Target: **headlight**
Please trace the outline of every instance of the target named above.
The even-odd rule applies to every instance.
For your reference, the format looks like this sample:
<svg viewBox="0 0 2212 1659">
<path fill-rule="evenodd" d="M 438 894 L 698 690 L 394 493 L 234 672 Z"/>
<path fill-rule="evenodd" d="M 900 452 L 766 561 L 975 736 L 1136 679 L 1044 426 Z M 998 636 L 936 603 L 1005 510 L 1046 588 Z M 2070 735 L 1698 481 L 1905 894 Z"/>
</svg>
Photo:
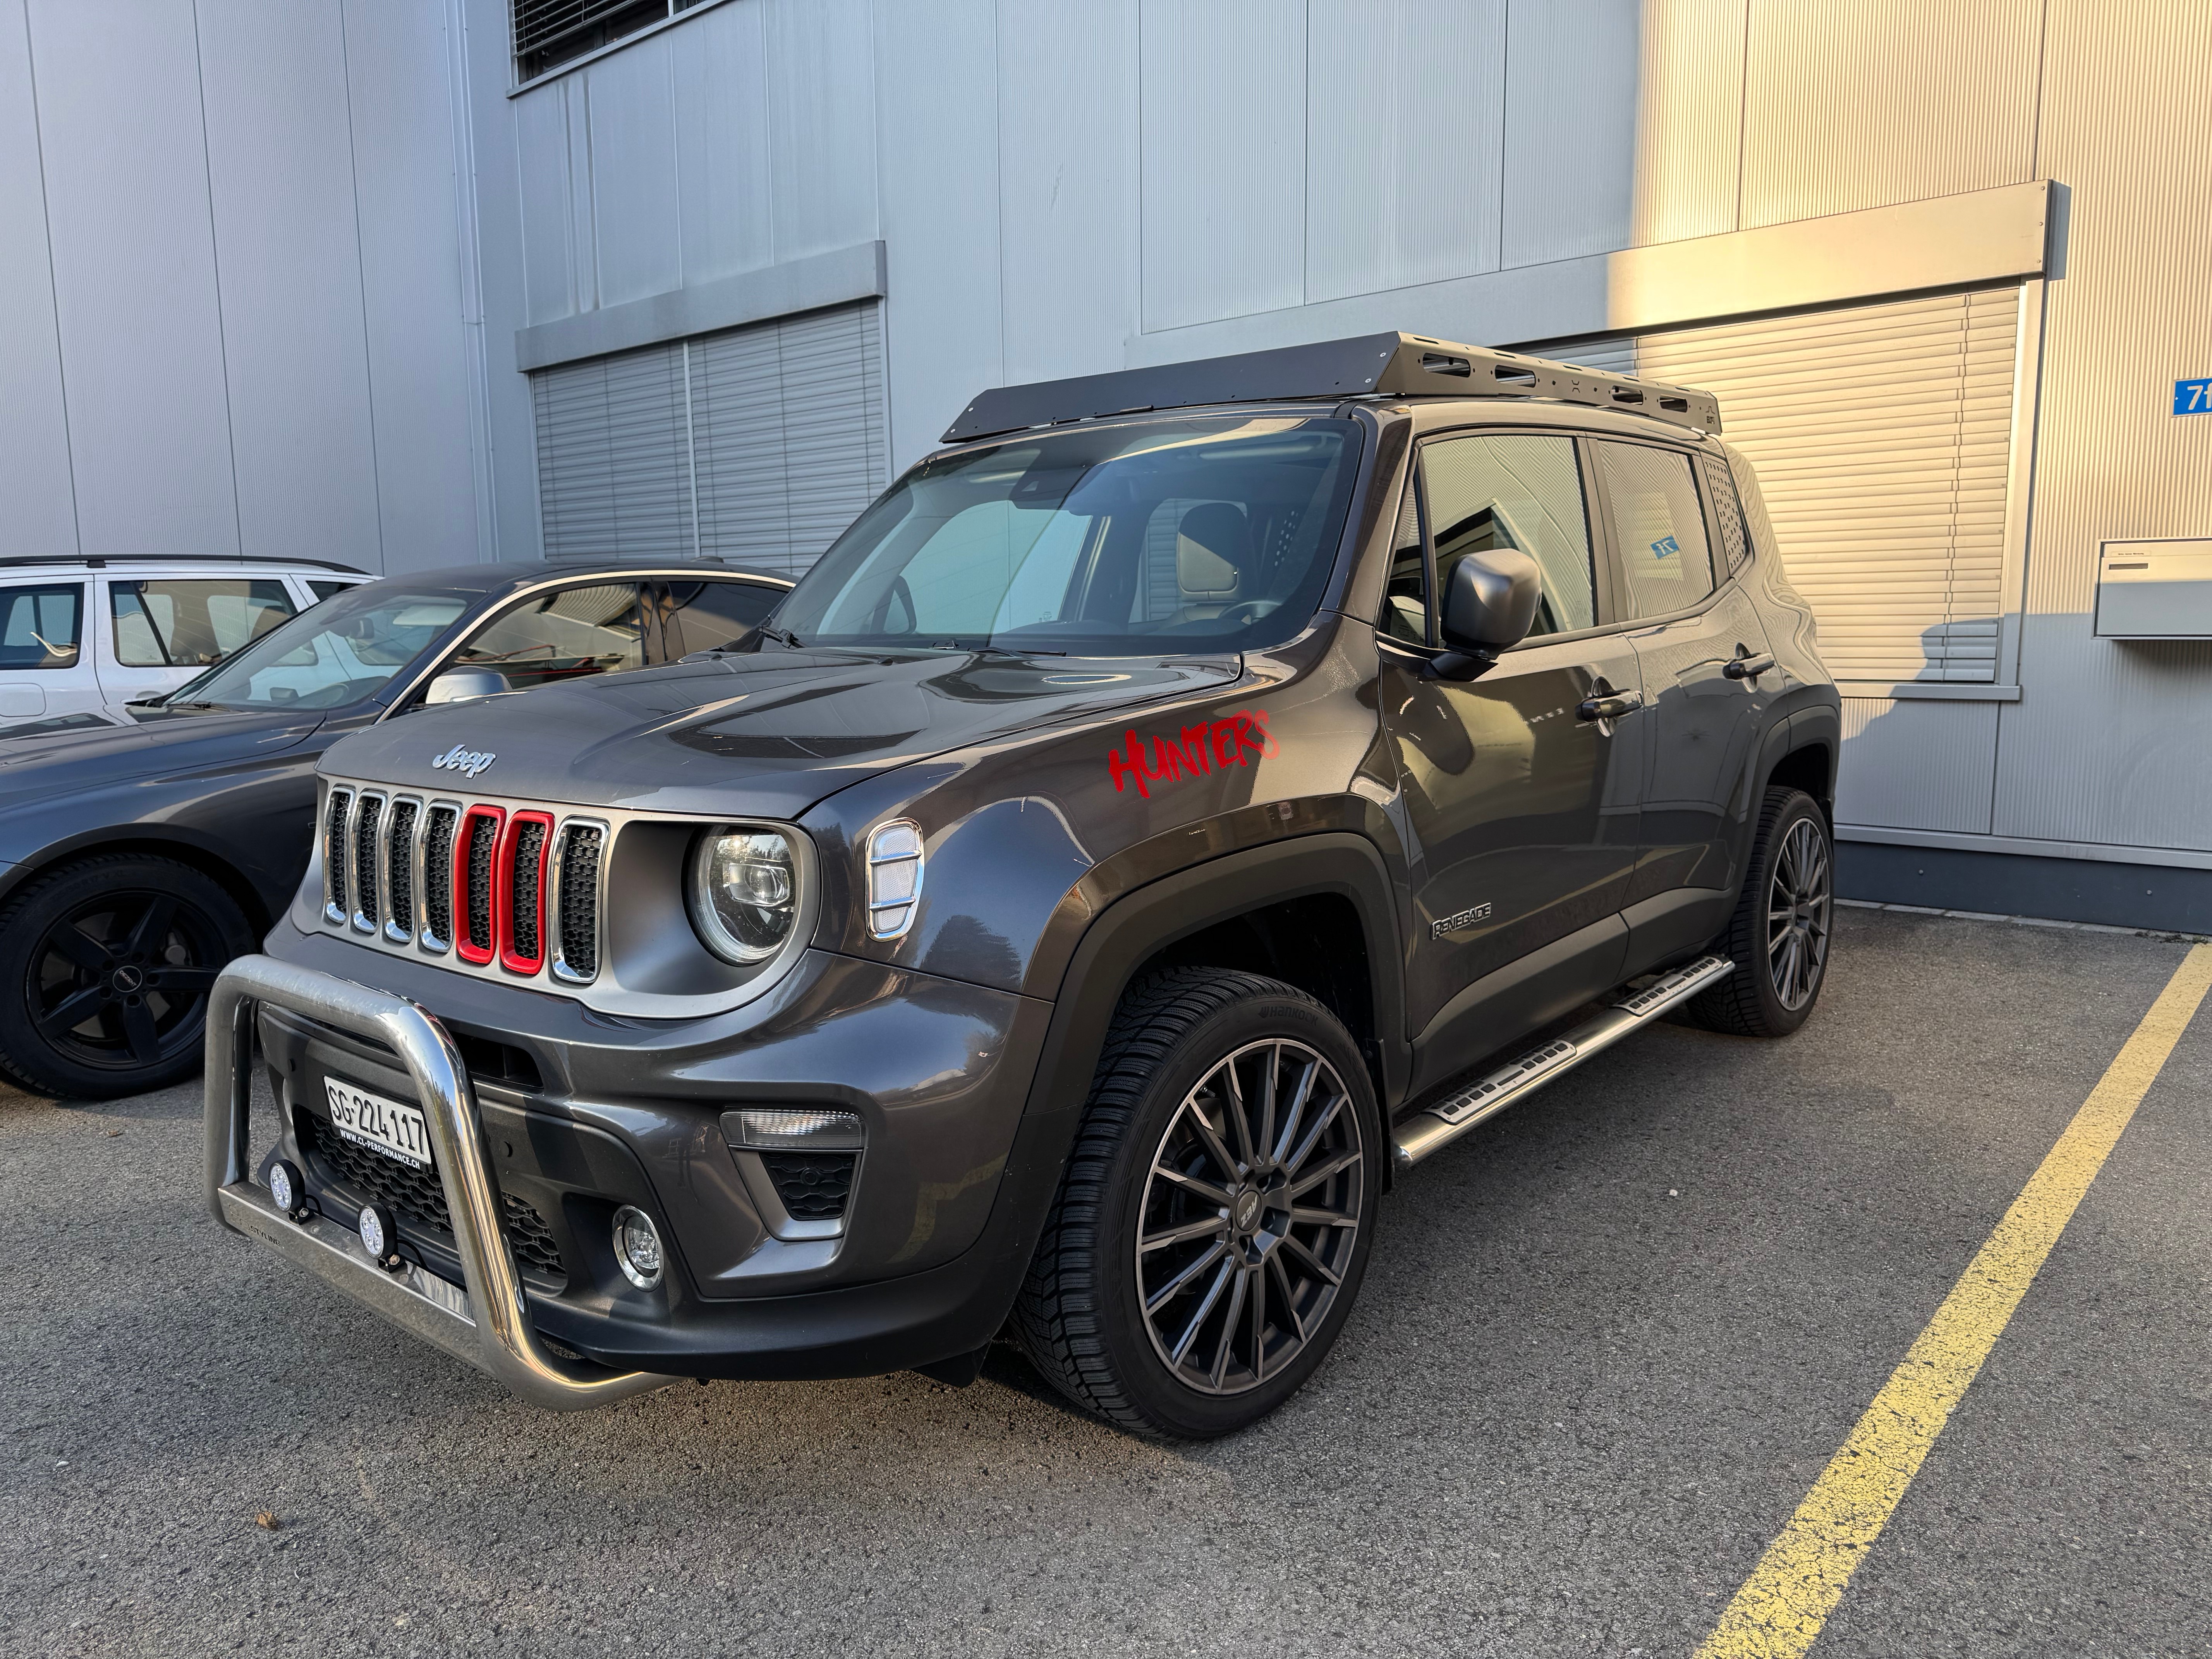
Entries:
<svg viewBox="0 0 2212 1659">
<path fill-rule="evenodd" d="M 691 851 L 687 884 L 689 910 L 699 938 L 720 957 L 739 965 L 757 964 L 774 956 L 790 937 L 798 911 L 798 873 L 791 845 L 784 835 L 774 831 L 730 827 L 706 831 Z"/>
</svg>

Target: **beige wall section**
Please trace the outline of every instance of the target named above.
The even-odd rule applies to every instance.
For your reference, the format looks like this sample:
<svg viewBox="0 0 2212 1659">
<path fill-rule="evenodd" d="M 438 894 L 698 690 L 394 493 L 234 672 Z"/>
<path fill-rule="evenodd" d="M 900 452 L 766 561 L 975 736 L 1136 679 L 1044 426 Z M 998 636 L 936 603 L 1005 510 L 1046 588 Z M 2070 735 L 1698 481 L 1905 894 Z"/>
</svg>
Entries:
<svg viewBox="0 0 2212 1659">
<path fill-rule="evenodd" d="M 1983 189 L 2033 178 L 2037 75 L 2043 21 L 2039 0 L 1751 0 L 1746 68 L 1743 196 L 1740 228 L 1747 228 Z"/>
<path fill-rule="evenodd" d="M 2212 850 L 2212 643 L 2124 643 L 2092 637 L 2090 611 L 2097 542 L 2108 538 L 2202 536 L 2212 532 L 2212 417 L 2170 415 L 2172 381 L 2212 373 L 2212 9 L 2200 4 L 2124 7 L 2124 26 L 2111 4 L 2051 0 L 2039 169 L 2071 190 L 2064 276 L 2048 283 L 2044 377 L 2022 650 L 2023 702 L 2002 711 L 1994 829 L 2001 836 Z"/>
</svg>

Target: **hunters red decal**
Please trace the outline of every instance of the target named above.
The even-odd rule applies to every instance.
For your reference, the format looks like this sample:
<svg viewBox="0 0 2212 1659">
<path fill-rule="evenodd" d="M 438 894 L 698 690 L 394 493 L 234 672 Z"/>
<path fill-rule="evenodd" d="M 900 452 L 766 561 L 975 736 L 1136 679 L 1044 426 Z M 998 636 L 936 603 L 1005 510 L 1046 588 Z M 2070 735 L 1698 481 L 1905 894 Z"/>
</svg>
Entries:
<svg viewBox="0 0 2212 1659">
<path fill-rule="evenodd" d="M 1109 751 L 1109 772 L 1117 792 L 1133 781 L 1139 795 L 1149 799 L 1150 786 L 1197 777 L 1215 770 L 1248 765 L 1253 751 L 1267 757 L 1279 753 L 1279 745 L 1267 730 L 1267 711 L 1255 708 L 1180 729 L 1179 738 L 1154 736 L 1148 745 L 1133 730 L 1127 732 L 1125 749 Z"/>
</svg>

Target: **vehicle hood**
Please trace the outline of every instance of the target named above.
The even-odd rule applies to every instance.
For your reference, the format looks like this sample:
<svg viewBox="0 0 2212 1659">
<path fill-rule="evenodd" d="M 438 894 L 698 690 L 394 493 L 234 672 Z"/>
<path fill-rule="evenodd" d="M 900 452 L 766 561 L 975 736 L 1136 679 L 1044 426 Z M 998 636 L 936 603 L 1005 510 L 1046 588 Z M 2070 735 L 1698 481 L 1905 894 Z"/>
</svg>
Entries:
<svg viewBox="0 0 2212 1659">
<path fill-rule="evenodd" d="M 100 727 L 11 739 L 0 733 L 0 812 L 26 803 L 44 804 L 58 793 L 76 793 L 150 776 L 181 777 L 199 770 L 226 771 L 246 761 L 295 746 L 311 737 L 322 724 L 322 715 L 256 710 L 197 712 L 160 716 L 128 727 Z"/>
<path fill-rule="evenodd" d="M 472 792 L 579 806 L 795 817 L 825 795 L 892 768 L 1038 726 L 1084 718 L 1234 682 L 1243 672 L 1238 657 L 1093 659 L 781 651 L 708 659 L 603 679 L 556 685 L 408 714 L 342 739 L 324 757 L 327 775 L 454 795 Z M 487 760 L 472 774 L 431 764 L 456 749 Z"/>
</svg>

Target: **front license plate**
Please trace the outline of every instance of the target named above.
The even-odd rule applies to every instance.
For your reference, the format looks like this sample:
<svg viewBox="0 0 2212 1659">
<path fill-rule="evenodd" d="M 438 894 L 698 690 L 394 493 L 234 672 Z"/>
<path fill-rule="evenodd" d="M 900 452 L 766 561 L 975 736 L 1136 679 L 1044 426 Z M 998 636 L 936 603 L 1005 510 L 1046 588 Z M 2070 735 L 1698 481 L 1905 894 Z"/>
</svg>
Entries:
<svg viewBox="0 0 2212 1659">
<path fill-rule="evenodd" d="M 417 1170 L 432 1168 L 426 1118 L 418 1109 L 380 1097 L 339 1079 L 325 1077 L 326 1095 L 331 1119 L 342 1137 Z"/>
</svg>

